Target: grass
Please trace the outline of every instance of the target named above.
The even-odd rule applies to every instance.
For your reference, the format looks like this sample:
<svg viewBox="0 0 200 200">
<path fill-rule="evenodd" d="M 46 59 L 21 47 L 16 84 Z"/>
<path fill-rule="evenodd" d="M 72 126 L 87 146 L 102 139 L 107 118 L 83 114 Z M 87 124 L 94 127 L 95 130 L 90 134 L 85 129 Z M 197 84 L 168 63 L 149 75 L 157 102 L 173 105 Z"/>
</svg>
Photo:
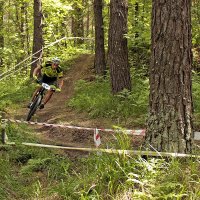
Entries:
<svg viewBox="0 0 200 200">
<path fill-rule="evenodd" d="M 130 92 L 126 90 L 123 91 L 117 95 L 113 96 L 111 93 L 109 75 L 104 79 L 97 77 L 94 82 L 88 82 L 84 80 L 79 80 L 76 84 L 74 97 L 69 101 L 68 105 L 81 112 L 87 112 L 91 118 L 97 118 L 101 117 L 106 118 L 111 118 L 115 121 L 118 121 L 120 126 L 133 126 L 141 128 L 144 127 L 147 116 L 148 105 L 149 85 L 148 79 L 140 73 L 138 75 L 138 71 L 133 70 L 131 71 L 132 81 L 132 91 Z M 194 112 L 194 126 L 195 130 L 199 130 L 200 118 L 200 83 L 199 74 L 193 73 L 193 83 L 192 89 Z"/>
<path fill-rule="evenodd" d="M 115 96 L 111 95 L 109 78 L 101 79 L 97 77 L 96 82 L 87 82 L 83 80 L 78 81 L 76 85 L 75 91 L 76 93 L 74 97 L 70 101 L 68 105 L 80 111 L 87 111 L 92 118 L 96 118 L 100 117 L 116 119 L 122 124 L 135 124 L 135 126 L 140 126 L 140 127 L 144 125 L 147 111 L 148 87 L 148 80 L 143 81 L 143 80 L 136 77 L 133 78 L 133 90 L 130 92 L 126 90 L 122 91 L 122 92 Z"/>
<path fill-rule="evenodd" d="M 18 141 L 18 145 L 14 147 L 7 147 L 0 149 L 0 187 L 0 199 L 39 199 L 44 198 L 48 199 L 85 200 L 91 199 L 108 200 L 116 199 L 120 200 L 128 198 L 133 199 L 148 199 L 152 200 L 159 199 L 196 199 L 200 198 L 200 160 L 187 158 L 188 159 L 169 158 L 163 159 L 150 157 L 144 158 L 140 156 L 134 156 L 100 153 L 91 153 L 89 156 L 81 157 L 71 160 L 65 155 L 54 150 L 22 146 L 19 143 L 23 141 L 37 143 L 37 139 L 32 131 L 25 125 L 10 125 L 6 130 L 10 141 Z M 109 144 L 110 148 L 125 149 L 131 149 L 131 144 L 129 138 L 122 134 L 117 134 L 115 141 Z"/>
</svg>

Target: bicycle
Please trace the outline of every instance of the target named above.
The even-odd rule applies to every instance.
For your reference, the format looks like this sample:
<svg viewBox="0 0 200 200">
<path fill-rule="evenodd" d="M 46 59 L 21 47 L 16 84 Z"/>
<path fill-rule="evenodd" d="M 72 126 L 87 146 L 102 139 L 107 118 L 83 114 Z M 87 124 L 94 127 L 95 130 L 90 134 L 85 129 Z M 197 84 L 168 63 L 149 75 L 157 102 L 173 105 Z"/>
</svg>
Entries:
<svg viewBox="0 0 200 200">
<path fill-rule="evenodd" d="M 40 106 L 46 90 L 50 90 L 51 88 L 51 86 L 46 83 L 41 83 L 42 88 L 41 86 L 41 88 L 35 96 L 33 102 L 30 107 L 30 109 L 27 116 L 26 121 L 29 121 L 35 113 L 36 111 Z"/>
</svg>

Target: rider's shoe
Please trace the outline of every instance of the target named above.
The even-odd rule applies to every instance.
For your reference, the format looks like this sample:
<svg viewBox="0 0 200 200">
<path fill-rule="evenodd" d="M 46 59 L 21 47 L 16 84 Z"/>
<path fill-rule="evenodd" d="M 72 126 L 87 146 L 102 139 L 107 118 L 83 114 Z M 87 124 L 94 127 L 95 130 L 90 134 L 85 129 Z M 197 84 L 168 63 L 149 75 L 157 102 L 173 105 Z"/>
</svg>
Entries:
<svg viewBox="0 0 200 200">
<path fill-rule="evenodd" d="M 41 104 L 39 108 L 42 109 L 44 108 L 44 104 Z"/>
<path fill-rule="evenodd" d="M 27 108 L 31 108 L 33 102 L 29 102 L 29 105 L 28 103 Z"/>
</svg>

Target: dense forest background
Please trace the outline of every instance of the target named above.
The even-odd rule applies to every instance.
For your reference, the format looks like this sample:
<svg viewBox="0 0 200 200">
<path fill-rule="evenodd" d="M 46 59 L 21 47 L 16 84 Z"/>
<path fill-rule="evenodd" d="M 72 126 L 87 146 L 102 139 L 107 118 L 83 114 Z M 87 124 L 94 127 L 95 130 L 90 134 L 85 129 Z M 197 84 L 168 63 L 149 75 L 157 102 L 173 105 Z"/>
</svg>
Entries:
<svg viewBox="0 0 200 200">
<path fill-rule="evenodd" d="M 42 3 L 42 21 L 44 44 L 44 56 L 52 56 L 52 54 L 58 54 L 62 56 L 67 55 L 66 50 L 76 45 L 76 40 L 69 39 L 63 40 L 59 43 L 50 47 L 46 47 L 51 43 L 64 37 L 80 36 L 87 38 L 94 38 L 94 25 L 93 2 L 89 0 L 87 1 L 62 1 L 44 0 Z M 24 1 L 1 1 L 0 14 L 1 12 L 1 20 L 0 24 L 1 28 L 0 40 L 1 52 L 1 71 L 6 70 L 12 66 L 14 66 L 31 54 L 32 50 L 33 40 L 33 2 L 28 0 Z M 128 3 L 128 32 L 127 36 L 129 49 L 132 50 L 137 47 L 148 47 L 150 44 L 150 28 L 151 24 L 150 20 L 151 16 L 151 2 L 146 0 L 140 1 L 130 0 Z M 192 1 L 192 38 L 194 47 L 198 46 L 200 38 L 199 33 L 199 0 L 195 1 Z M 103 6 L 103 15 L 105 35 L 105 45 L 107 48 L 108 40 L 109 8 L 109 1 L 104 1 Z M 82 47 L 89 49 L 94 49 L 94 41 L 88 40 L 84 40 Z M 76 28 L 77 24 L 79 25 L 78 29 Z"/>
</svg>

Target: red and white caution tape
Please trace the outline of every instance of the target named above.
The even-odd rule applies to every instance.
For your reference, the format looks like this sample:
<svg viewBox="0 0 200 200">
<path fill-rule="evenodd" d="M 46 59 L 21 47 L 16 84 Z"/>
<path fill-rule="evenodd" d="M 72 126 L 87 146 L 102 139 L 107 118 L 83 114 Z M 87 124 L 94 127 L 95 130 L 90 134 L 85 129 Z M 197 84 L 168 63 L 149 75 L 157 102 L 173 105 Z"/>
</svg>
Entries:
<svg viewBox="0 0 200 200">
<path fill-rule="evenodd" d="M 68 128 L 73 129 L 85 130 L 89 130 L 94 131 L 94 142 L 96 147 L 99 147 L 101 143 L 101 141 L 99 131 L 110 132 L 115 133 L 113 132 L 122 131 L 120 130 L 107 129 L 91 128 L 82 127 L 66 125 L 57 124 L 53 124 L 45 123 L 35 122 L 20 120 L 6 119 L 2 119 L 2 121 L 7 122 L 19 123 L 23 123 L 33 125 L 43 126 L 50 127 Z M 144 136 L 145 134 L 145 130 L 143 129 L 141 130 L 124 130 L 123 133 L 130 135 Z"/>
<path fill-rule="evenodd" d="M 66 125 L 56 124 L 43 123 L 37 122 L 28 121 L 20 120 L 6 119 L 2 119 L 2 121 L 8 122 L 19 123 L 23 123 L 33 125 L 43 126 L 50 127 L 68 128 L 71 129 L 88 130 L 94 131 L 95 130 L 107 132 L 122 132 L 122 130 L 107 129 L 99 128 L 91 128 L 75 126 Z M 142 130 L 123 130 L 124 133 L 128 135 L 134 135 L 141 136 L 145 136 L 145 129 L 140 129 Z"/>
</svg>

